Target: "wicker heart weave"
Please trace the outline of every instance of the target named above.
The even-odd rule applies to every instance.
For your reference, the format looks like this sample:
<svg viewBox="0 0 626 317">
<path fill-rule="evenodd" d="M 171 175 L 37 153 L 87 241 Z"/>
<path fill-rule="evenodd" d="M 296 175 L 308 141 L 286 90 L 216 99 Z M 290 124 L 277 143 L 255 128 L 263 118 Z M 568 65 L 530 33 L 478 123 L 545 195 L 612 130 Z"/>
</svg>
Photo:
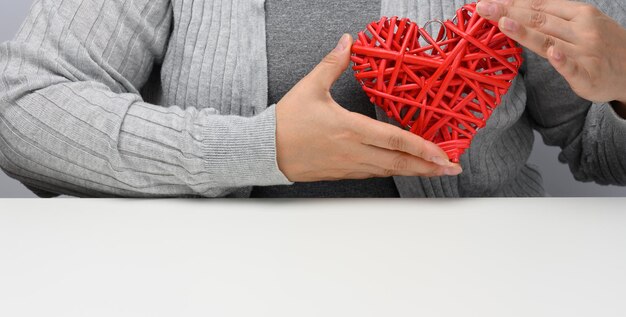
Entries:
<svg viewBox="0 0 626 317">
<path fill-rule="evenodd" d="M 453 21 L 437 22 L 442 25 L 436 40 L 428 32 L 406 18 L 383 18 L 379 21 L 370 23 L 364 32 L 360 32 L 352 48 L 352 59 L 355 76 L 372 102 L 386 111 L 386 113 L 412 132 L 439 145 L 455 163 L 469 146 L 478 129 L 483 128 L 492 111 L 501 103 L 501 96 L 507 92 L 522 63 L 521 48 L 498 29 L 497 25 L 479 16 L 474 2 L 459 9 Z"/>
</svg>

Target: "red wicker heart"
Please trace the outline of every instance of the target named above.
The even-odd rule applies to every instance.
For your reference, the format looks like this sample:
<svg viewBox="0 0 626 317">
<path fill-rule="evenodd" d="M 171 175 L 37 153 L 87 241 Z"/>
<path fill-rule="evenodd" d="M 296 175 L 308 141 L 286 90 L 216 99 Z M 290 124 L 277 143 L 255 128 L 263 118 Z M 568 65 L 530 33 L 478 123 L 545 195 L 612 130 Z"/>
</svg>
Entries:
<svg viewBox="0 0 626 317">
<path fill-rule="evenodd" d="M 506 94 L 522 63 L 521 48 L 498 29 L 497 25 L 479 16 L 474 2 L 457 10 L 456 20 L 443 22 L 436 40 L 422 28 L 417 26 L 408 19 L 390 18 L 383 17 L 380 21 L 370 23 L 364 32 L 360 32 L 352 48 L 352 59 L 355 76 L 372 102 L 386 111 L 386 113 L 412 132 L 439 145 L 455 163 L 469 146 L 478 129 L 483 127 L 494 109 L 500 104 L 502 95 Z"/>
</svg>

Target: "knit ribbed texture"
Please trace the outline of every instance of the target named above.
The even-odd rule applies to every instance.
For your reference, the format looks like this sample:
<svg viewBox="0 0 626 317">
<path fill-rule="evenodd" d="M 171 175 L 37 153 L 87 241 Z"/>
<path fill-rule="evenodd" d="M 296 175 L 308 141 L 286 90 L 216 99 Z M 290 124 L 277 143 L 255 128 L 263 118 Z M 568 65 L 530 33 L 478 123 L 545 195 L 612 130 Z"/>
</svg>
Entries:
<svg viewBox="0 0 626 317">
<path fill-rule="evenodd" d="M 40 0 L 35 3 L 15 40 L 0 46 L 0 166 L 10 176 L 16 178 L 43 196 L 54 193 L 82 196 L 247 196 L 251 185 L 290 184 L 276 165 L 274 107 L 268 107 L 264 9 L 262 0 L 199 1 L 179 0 L 129 0 L 125 1 L 85 0 Z M 577 179 L 605 184 L 626 184 L 626 121 L 618 117 L 608 104 L 593 104 L 576 97 L 559 75 L 543 60 L 527 52 L 525 65 L 486 127 L 478 132 L 471 147 L 460 160 L 466 172 L 457 177 L 426 178 L 395 177 L 399 192 L 404 197 L 505 196 L 539 196 L 544 194 L 539 173 L 526 164 L 533 141 L 532 126 L 540 130 L 546 143 L 563 147 L 560 159 L 568 163 Z M 422 24 L 429 20 L 451 18 L 464 0 L 382 0 L 382 14 L 407 16 Z M 622 1 L 600 0 L 593 2 L 621 23 L 626 23 L 626 10 Z"/>
<path fill-rule="evenodd" d="M 493 113 L 486 126 L 477 132 L 470 149 L 460 158 L 465 173 L 455 177 L 420 178 L 412 177 L 394 177 L 403 197 L 511 196 L 545 196 L 540 175 L 536 168 L 527 164 L 534 140 L 532 126 L 540 132 L 548 144 L 561 146 L 564 150 L 560 156 L 561 161 L 568 163 L 577 179 L 583 181 L 595 181 L 602 184 L 626 184 L 626 145 L 626 121 L 618 117 L 609 104 L 593 104 L 576 96 L 563 79 L 545 60 L 525 50 L 525 64 L 500 105 Z M 451 0 L 382 0 L 381 14 L 388 16 L 405 16 L 422 25 L 431 20 L 452 19 L 460 6 L 473 1 Z M 610 0 L 599 0 L 592 3 L 624 25 L 626 24 L 625 4 Z M 377 118 L 389 121 L 380 109 Z M 433 23 L 431 27 L 436 28 L 439 24 Z"/>
<path fill-rule="evenodd" d="M 221 196 L 247 193 L 237 187 L 290 183 L 277 168 L 275 148 L 275 107 L 267 107 L 267 76 L 265 50 L 263 1 L 194 1 L 138 0 L 126 1 L 42 0 L 35 3 L 15 40 L 0 46 L 0 97 L 0 166 L 9 174 L 34 189 L 79 196 Z M 160 75 L 150 76 L 155 66 L 162 65 Z"/>
</svg>

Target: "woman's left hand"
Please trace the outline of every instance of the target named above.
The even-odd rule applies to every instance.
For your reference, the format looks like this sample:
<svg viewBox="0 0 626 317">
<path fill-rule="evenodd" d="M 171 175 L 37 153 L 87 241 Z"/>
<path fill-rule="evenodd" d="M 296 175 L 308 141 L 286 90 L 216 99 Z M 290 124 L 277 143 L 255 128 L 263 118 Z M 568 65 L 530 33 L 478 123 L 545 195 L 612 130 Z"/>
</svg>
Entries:
<svg viewBox="0 0 626 317">
<path fill-rule="evenodd" d="M 574 91 L 581 97 L 594 102 L 618 102 L 626 109 L 626 30 L 615 21 L 591 5 L 575 1 L 557 0 L 483 0 L 478 3 L 477 10 L 480 15 L 490 20 L 497 21 L 502 32 L 522 45 L 549 60 L 552 65 L 565 79 Z"/>
</svg>

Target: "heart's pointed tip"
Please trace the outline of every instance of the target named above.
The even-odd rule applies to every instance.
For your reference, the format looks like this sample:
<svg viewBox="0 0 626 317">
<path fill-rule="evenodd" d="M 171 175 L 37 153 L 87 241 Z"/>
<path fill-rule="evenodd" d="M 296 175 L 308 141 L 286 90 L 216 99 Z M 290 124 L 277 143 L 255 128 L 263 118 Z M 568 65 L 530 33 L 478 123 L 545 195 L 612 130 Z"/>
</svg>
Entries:
<svg viewBox="0 0 626 317">
<path fill-rule="evenodd" d="M 447 140 L 436 143 L 447 155 L 451 162 L 456 163 L 460 163 L 460 157 L 465 153 L 466 149 L 470 147 L 471 139 L 450 139 L 452 140 Z"/>
<path fill-rule="evenodd" d="M 461 151 L 458 150 L 458 149 L 455 149 L 451 150 L 445 151 L 448 156 L 449 160 L 453 163 L 454 163 L 458 164 L 460 160 Z"/>
</svg>

